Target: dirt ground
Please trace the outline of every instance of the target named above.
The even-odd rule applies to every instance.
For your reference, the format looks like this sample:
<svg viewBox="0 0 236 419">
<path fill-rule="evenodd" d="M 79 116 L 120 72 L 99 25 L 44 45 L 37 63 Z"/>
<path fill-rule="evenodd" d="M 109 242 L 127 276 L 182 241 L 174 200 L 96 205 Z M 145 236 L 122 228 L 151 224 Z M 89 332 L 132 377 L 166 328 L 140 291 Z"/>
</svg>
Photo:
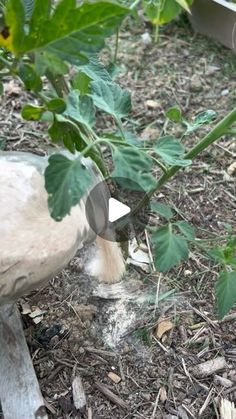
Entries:
<svg viewBox="0 0 236 419">
<path fill-rule="evenodd" d="M 94 248 L 81 251 L 63 272 L 52 280 L 48 286 L 25 297 L 19 304 L 21 311 L 40 309 L 42 313 L 37 324 L 26 314 L 22 314 L 27 340 L 50 418 L 124 419 L 139 418 L 149 419 L 160 418 L 169 419 L 218 418 L 218 404 L 220 396 L 235 401 L 236 395 L 236 344 L 235 327 L 236 311 L 232 311 L 222 322 L 218 321 L 215 308 L 214 285 L 219 270 L 197 247 L 191 250 L 189 262 L 181 265 L 164 276 L 157 272 L 147 273 L 130 265 L 123 285 L 112 290 L 97 285 L 96 281 L 85 273 L 84 268 Z M 148 24 L 142 23 L 134 31 L 132 22 L 122 29 L 118 55 L 119 71 L 118 81 L 132 92 L 133 112 L 124 124 L 148 141 L 162 133 L 164 128 L 178 136 L 181 128 L 172 126 L 163 127 L 165 111 L 171 106 L 178 104 L 189 121 L 197 113 L 206 109 L 215 109 L 219 118 L 235 106 L 236 93 L 235 58 L 232 52 L 199 35 L 194 35 L 186 21 L 182 20 L 167 27 L 161 34 L 160 44 L 145 45 L 141 35 L 152 30 Z M 227 167 L 235 161 L 236 149 L 234 139 L 226 136 L 216 145 L 208 150 L 188 168 L 162 189 L 157 199 L 178 209 L 180 215 L 195 226 L 198 237 L 206 237 L 210 234 L 218 241 L 226 232 L 225 222 L 235 227 L 236 206 L 235 179 L 227 175 Z M 8 88 L 2 102 L 1 119 L 2 136 L 7 140 L 7 149 L 43 152 L 48 145 L 46 131 L 42 132 L 42 126 L 23 122 L 20 117 L 21 99 L 17 86 L 7 84 Z M 72 394 L 72 382 L 77 376 L 81 378 L 87 401 L 86 407 L 81 411 L 76 411 Z M 208 360 L 215 360 L 215 371 L 201 373 L 193 367 Z M 175 294 L 157 303 L 157 295 L 165 297 L 164 293 L 175 289 Z M 208 127 L 204 127 L 189 139 L 192 144 L 199 135 L 207 131 Z M 103 114 L 100 123 L 106 126 L 110 123 Z"/>
</svg>

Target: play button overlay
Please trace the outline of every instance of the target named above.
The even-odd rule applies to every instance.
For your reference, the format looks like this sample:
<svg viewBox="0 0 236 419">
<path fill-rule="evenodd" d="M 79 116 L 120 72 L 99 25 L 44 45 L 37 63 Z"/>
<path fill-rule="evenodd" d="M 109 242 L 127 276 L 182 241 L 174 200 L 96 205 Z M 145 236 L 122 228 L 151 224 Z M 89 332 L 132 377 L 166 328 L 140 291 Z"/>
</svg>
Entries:
<svg viewBox="0 0 236 419">
<path fill-rule="evenodd" d="M 107 240 L 121 242 L 127 241 L 134 237 L 139 237 L 144 231 L 148 222 L 150 211 L 149 202 L 146 198 L 146 193 L 134 180 L 123 178 L 112 177 L 97 184 L 89 193 L 85 205 L 86 213 L 86 217 L 90 227 L 95 234 Z M 141 210 L 137 210 L 140 204 L 144 199 L 147 201 L 145 205 Z"/>
<path fill-rule="evenodd" d="M 113 223 L 113 222 L 118 220 L 124 216 L 130 213 L 131 209 L 126 205 L 122 203 L 114 198 L 109 198 L 109 203 L 108 218 L 109 222 Z"/>
</svg>

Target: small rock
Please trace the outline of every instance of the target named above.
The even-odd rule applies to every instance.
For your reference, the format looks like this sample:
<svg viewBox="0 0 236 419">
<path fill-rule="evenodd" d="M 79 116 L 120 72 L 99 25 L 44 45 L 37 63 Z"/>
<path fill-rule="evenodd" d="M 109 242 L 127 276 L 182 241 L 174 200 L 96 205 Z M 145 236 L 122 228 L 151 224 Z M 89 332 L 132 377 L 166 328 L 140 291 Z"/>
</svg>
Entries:
<svg viewBox="0 0 236 419">
<path fill-rule="evenodd" d="M 227 96 L 229 94 L 229 90 L 227 89 L 225 89 L 221 91 L 221 96 Z"/>
<path fill-rule="evenodd" d="M 141 37 L 142 42 L 144 45 L 148 45 L 152 44 L 152 39 L 149 33 L 150 32 L 146 32 L 142 34 Z"/>
<path fill-rule="evenodd" d="M 147 401 L 150 401 L 151 397 L 151 394 L 149 393 L 141 393 L 142 398 Z"/>
</svg>

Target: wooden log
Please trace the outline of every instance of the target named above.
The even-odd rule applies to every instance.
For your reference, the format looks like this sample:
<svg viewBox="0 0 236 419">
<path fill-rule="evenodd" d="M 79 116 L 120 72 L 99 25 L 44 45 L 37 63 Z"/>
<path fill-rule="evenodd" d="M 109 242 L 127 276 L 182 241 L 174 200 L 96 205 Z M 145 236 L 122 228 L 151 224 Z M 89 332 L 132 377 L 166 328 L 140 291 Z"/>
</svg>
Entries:
<svg viewBox="0 0 236 419">
<path fill-rule="evenodd" d="M 32 363 L 25 338 L 21 322 L 20 315 L 16 307 L 11 305 L 0 306 L 0 398 L 4 419 L 47 419 L 46 411 L 35 372 Z"/>
</svg>

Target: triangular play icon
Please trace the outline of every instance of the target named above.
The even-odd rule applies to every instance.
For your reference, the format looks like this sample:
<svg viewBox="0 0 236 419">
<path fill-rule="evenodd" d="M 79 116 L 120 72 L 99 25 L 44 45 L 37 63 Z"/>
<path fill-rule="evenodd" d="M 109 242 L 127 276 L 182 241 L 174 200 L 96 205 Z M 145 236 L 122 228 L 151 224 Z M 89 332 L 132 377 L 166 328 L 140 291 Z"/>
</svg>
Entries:
<svg viewBox="0 0 236 419">
<path fill-rule="evenodd" d="M 130 213 L 131 209 L 126 205 L 122 203 L 114 198 L 109 198 L 109 222 L 113 222 L 121 218 L 129 213 Z"/>
</svg>

